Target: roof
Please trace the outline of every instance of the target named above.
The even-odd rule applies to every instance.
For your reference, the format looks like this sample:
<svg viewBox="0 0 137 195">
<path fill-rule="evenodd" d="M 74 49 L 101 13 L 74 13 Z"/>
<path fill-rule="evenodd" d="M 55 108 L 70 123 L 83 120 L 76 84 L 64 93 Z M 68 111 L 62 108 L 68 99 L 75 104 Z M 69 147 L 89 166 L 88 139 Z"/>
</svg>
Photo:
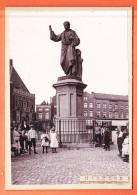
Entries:
<svg viewBox="0 0 137 195">
<path fill-rule="evenodd" d="M 46 103 L 45 99 L 40 105 L 49 105 L 47 101 Z"/>
<path fill-rule="evenodd" d="M 20 77 L 15 69 L 11 63 L 10 64 L 10 69 L 11 73 L 10 71 L 11 76 L 10 77 L 10 81 L 12 82 L 13 86 L 13 88 L 22 89 L 22 91 L 28 92 L 31 93 L 29 91 Z"/>
<path fill-rule="evenodd" d="M 112 99 L 112 101 L 115 100 L 124 101 L 128 101 L 128 95 L 118 95 L 110 94 L 96 93 L 92 92 L 91 95 L 95 95 L 93 96 L 97 99 L 102 99 L 106 100 L 106 99 L 111 101 Z"/>
<path fill-rule="evenodd" d="M 118 101 L 128 101 L 128 95 L 118 95 L 112 94 L 98 93 L 92 92 L 91 94 L 87 92 L 84 93 L 87 97 L 92 98 L 104 100 L 115 101 L 117 100 Z"/>
</svg>

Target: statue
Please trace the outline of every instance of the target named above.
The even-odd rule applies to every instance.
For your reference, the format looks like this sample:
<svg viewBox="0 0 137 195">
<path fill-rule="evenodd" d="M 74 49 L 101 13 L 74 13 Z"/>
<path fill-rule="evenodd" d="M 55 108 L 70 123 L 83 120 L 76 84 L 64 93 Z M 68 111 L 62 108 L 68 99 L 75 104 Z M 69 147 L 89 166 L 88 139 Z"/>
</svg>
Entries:
<svg viewBox="0 0 137 195">
<path fill-rule="evenodd" d="M 62 43 L 61 54 L 60 63 L 62 67 L 62 68 L 66 75 L 75 75 L 81 78 L 82 78 L 82 63 L 83 59 L 81 59 L 81 51 L 78 49 L 76 49 L 76 45 L 77 47 L 80 43 L 80 40 L 75 31 L 71 30 L 70 28 L 70 24 L 67 20 L 67 22 L 64 22 L 64 27 L 65 29 L 61 34 L 57 35 L 54 32 L 51 27 L 52 26 L 49 26 L 50 34 L 50 39 L 56 42 L 61 41 Z"/>
</svg>

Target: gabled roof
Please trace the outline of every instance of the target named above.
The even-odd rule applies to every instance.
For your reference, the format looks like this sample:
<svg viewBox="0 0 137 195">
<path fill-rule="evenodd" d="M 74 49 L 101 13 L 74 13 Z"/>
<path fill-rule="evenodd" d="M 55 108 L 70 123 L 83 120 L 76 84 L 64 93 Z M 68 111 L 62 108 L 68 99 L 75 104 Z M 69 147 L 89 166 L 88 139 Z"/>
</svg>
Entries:
<svg viewBox="0 0 137 195">
<path fill-rule="evenodd" d="M 10 64 L 10 72 L 11 76 L 10 77 L 10 81 L 12 82 L 13 86 L 13 88 L 21 89 L 23 91 L 31 93 L 29 91 L 20 77 L 11 63 Z"/>
<path fill-rule="evenodd" d="M 49 105 L 48 102 L 46 103 L 45 99 L 40 105 Z"/>
</svg>

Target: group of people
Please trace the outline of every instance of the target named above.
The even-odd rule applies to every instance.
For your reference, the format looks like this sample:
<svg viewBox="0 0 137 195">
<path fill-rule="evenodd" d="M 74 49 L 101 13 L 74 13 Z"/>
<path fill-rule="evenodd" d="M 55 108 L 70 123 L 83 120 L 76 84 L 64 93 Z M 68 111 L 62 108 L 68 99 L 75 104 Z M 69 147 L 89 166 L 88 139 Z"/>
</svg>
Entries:
<svg viewBox="0 0 137 195">
<path fill-rule="evenodd" d="M 22 125 L 12 125 L 11 128 L 11 150 L 13 155 L 16 156 L 23 154 L 28 152 L 29 154 L 30 156 L 31 154 L 32 150 L 32 146 L 34 150 L 34 154 L 38 154 L 36 150 L 36 141 L 38 136 L 36 131 L 34 130 L 33 125 L 34 124 L 27 124 L 24 120 Z M 58 146 L 57 136 L 55 131 L 55 127 L 53 126 L 50 131 L 50 135 L 44 132 L 41 135 L 41 139 L 42 153 L 44 153 L 44 149 L 46 148 L 46 153 L 48 153 L 48 147 L 50 147 L 52 148 L 52 152 L 55 153 L 57 152 L 56 149 Z"/>
<path fill-rule="evenodd" d="M 119 154 L 117 155 L 120 156 L 124 162 L 129 162 L 129 133 L 127 128 L 123 129 L 120 127 L 118 127 L 116 132 L 117 134 L 117 141 Z M 105 126 L 101 128 L 101 126 L 100 128 L 96 122 L 95 127 L 95 146 L 98 147 L 102 147 L 106 150 L 110 151 L 111 137 L 110 131 L 108 127 Z"/>
<path fill-rule="evenodd" d="M 126 129 L 122 129 L 121 127 L 118 127 L 116 134 L 117 132 L 117 141 L 119 153 L 118 156 L 122 158 L 123 161 L 128 163 L 129 161 L 129 134 L 128 129 L 124 128 Z"/>
<path fill-rule="evenodd" d="M 110 141 L 111 143 L 110 135 L 110 131 L 108 127 L 104 126 L 102 128 L 98 126 L 97 122 L 95 125 L 95 146 L 98 147 L 103 147 L 103 149 L 107 150 L 105 151 L 109 150 L 110 152 Z"/>
</svg>

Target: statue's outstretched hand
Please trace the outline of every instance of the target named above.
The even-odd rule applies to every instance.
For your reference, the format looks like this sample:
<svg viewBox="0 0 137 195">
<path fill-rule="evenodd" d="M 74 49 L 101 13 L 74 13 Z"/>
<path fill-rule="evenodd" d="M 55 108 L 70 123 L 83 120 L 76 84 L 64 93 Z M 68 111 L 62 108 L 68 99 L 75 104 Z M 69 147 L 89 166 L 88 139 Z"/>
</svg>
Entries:
<svg viewBox="0 0 137 195">
<path fill-rule="evenodd" d="M 51 25 L 50 24 L 49 29 L 51 32 L 52 30 Z"/>
</svg>

